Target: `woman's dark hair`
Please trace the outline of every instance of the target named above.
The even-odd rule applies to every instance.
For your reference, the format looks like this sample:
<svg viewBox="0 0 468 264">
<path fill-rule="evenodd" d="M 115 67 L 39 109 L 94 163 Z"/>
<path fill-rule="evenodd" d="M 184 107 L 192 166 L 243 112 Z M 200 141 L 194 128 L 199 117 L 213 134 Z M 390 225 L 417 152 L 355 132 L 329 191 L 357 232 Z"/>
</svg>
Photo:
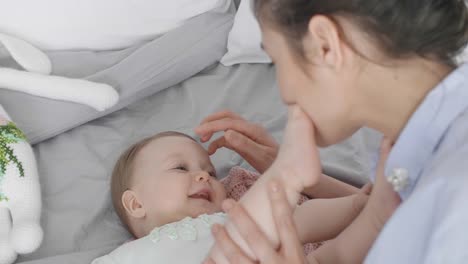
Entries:
<svg viewBox="0 0 468 264">
<path fill-rule="evenodd" d="M 301 55 L 303 54 L 302 40 L 307 32 L 310 19 L 316 15 L 323 15 L 331 17 L 338 16 L 348 17 L 364 31 L 374 38 L 387 54 L 393 57 L 400 57 L 416 54 L 423 57 L 433 58 L 445 63 L 454 64 L 454 57 L 461 52 L 468 42 L 468 9 L 466 3 L 462 0 L 255 0 L 254 5 L 255 12 L 262 21 L 268 22 L 281 32 L 286 35 L 293 47 L 297 48 Z"/>
</svg>

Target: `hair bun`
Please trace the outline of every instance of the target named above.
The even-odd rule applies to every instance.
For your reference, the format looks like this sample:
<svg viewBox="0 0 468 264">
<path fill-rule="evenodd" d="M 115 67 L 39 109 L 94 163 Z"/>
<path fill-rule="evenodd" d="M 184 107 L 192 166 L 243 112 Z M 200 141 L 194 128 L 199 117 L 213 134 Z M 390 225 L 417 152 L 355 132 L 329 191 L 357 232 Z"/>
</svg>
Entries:
<svg viewBox="0 0 468 264">
<path fill-rule="evenodd" d="M 468 8 L 467 3 L 463 0 L 426 0 L 410 3 L 403 3 L 398 0 L 392 0 L 395 4 L 394 8 L 398 6 L 394 12 L 397 13 L 401 12 L 406 14 L 406 22 L 404 19 L 398 20 L 394 27 L 399 29 L 393 37 L 394 42 L 388 48 L 396 54 L 414 53 L 424 57 L 434 57 L 442 61 L 449 63 L 454 64 L 456 56 L 462 52 L 468 43 Z"/>
<path fill-rule="evenodd" d="M 437 19 L 433 23 L 437 23 L 435 28 L 431 32 L 439 36 L 433 39 L 432 43 L 427 43 L 431 48 L 434 52 L 433 53 L 437 55 L 442 59 L 450 61 L 453 61 L 455 57 L 461 53 L 468 44 L 468 9 L 467 2 L 463 0 L 431 0 L 434 4 L 434 13 Z M 438 15 L 436 10 L 440 10 Z"/>
</svg>

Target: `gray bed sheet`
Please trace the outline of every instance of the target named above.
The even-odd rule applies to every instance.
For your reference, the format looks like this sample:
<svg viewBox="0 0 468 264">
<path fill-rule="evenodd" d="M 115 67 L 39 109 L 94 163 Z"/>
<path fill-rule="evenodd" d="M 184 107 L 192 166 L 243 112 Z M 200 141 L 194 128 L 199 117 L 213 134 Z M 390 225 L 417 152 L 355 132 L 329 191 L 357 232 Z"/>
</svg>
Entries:
<svg viewBox="0 0 468 264">
<path fill-rule="evenodd" d="M 39 250 L 32 254 L 20 257 L 18 263 L 38 264 L 89 263 L 96 257 L 107 253 L 128 239 L 129 235 L 121 225 L 111 206 L 109 180 L 112 167 L 119 154 L 132 143 L 147 136 L 166 130 L 175 130 L 194 135 L 193 129 L 206 115 L 222 109 L 231 109 L 248 119 L 263 124 L 280 142 L 286 119 L 286 110 L 281 101 L 275 80 L 274 66 L 268 65 L 240 65 L 232 67 L 214 65 L 180 84 L 138 101 L 123 109 L 54 137 L 35 146 L 42 185 L 43 205 L 42 222 L 45 232 L 44 242 Z M 326 172 L 338 178 L 357 185 L 365 182 L 370 170 L 370 153 L 375 150 L 378 144 L 379 136 L 370 130 L 361 130 L 349 140 L 330 148 L 321 150 L 321 157 Z M 249 167 L 238 155 L 227 150 L 221 150 L 214 155 L 213 161 L 220 175 L 225 175 L 232 166 L 239 165 Z"/>
</svg>

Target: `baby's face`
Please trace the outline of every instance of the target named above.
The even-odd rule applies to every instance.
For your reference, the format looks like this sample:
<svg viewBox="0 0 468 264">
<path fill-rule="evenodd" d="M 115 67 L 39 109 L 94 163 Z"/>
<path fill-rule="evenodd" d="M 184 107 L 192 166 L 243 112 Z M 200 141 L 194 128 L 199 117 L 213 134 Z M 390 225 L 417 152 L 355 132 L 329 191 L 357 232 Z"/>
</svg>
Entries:
<svg viewBox="0 0 468 264">
<path fill-rule="evenodd" d="M 152 141 L 140 151 L 136 157 L 131 185 L 146 212 L 147 221 L 156 227 L 172 222 L 178 221 L 188 216 L 196 217 L 202 214 L 210 214 L 221 211 L 221 203 L 226 197 L 224 186 L 217 180 L 215 170 L 205 149 L 199 144 L 188 138 L 177 136 L 167 136 Z"/>
</svg>

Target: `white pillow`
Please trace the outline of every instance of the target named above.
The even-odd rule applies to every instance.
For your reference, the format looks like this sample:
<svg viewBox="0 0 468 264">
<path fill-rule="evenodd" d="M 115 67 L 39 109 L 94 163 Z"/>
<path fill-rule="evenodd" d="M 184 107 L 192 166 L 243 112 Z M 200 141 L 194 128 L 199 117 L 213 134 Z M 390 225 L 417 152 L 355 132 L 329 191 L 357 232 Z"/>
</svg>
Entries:
<svg viewBox="0 0 468 264">
<path fill-rule="evenodd" d="M 145 40 L 150 40 L 180 25 L 187 20 L 201 14 L 215 9 L 220 12 L 226 12 L 231 4 L 230 0 L 99 0 L 50 0 L 46 1 L 15 0 L 11 1 L 3 1 L 0 10 L 0 32 L 8 34 L 24 40 L 44 50 L 107 50 L 124 48 Z"/>
<path fill-rule="evenodd" d="M 261 47 L 261 42 L 262 40 L 260 27 L 253 11 L 252 4 L 253 6 L 252 0 L 242 0 L 234 20 L 234 24 L 228 38 L 228 46 L 227 44 L 228 51 L 221 60 L 221 63 L 226 66 L 242 63 L 270 63 L 271 60 Z"/>
</svg>

